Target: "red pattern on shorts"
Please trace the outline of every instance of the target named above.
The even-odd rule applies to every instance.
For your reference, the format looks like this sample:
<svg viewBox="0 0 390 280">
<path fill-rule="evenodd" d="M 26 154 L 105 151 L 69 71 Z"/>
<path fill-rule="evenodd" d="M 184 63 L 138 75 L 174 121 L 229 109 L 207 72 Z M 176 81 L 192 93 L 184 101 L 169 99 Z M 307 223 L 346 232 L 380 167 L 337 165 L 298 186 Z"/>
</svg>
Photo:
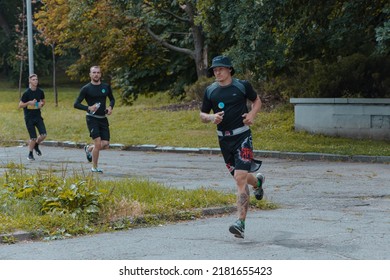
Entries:
<svg viewBox="0 0 390 280">
<path fill-rule="evenodd" d="M 247 162 L 252 160 L 253 158 L 253 153 L 252 149 L 248 148 L 242 148 L 240 151 L 240 156 L 241 160 Z"/>
</svg>

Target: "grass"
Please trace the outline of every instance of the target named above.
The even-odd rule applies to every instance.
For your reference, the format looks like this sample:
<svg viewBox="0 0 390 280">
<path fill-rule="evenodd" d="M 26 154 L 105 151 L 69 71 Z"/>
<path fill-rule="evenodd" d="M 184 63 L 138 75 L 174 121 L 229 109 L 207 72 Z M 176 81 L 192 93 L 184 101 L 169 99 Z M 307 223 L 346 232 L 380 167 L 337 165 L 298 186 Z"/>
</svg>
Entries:
<svg viewBox="0 0 390 280">
<path fill-rule="evenodd" d="M 200 122 L 198 109 L 192 110 L 170 111 L 160 109 L 164 106 L 179 102 L 168 98 L 166 94 L 158 94 L 150 97 L 141 96 L 133 106 L 122 106 L 119 97 L 113 114 L 109 118 L 111 130 L 111 143 L 118 143 L 129 145 L 151 144 L 162 146 L 195 147 L 206 147 L 217 148 L 218 144 L 215 134 L 215 128 L 210 124 L 204 124 Z M 252 128 L 254 149 L 259 150 L 301 152 L 314 152 L 334 154 L 353 155 L 390 156 L 390 146 L 388 141 L 383 141 L 366 139 L 360 140 L 312 134 L 294 131 L 294 114 L 292 106 L 285 106 L 272 111 L 264 111 L 259 114 Z M 85 123 L 85 113 L 73 108 L 73 103 L 79 92 L 79 88 L 59 88 L 59 104 L 57 108 L 54 104 L 54 97 L 51 89 L 45 89 L 47 104 L 42 111 L 48 133 L 47 140 L 84 142 L 90 142 Z M 18 109 L 19 95 L 18 90 L 7 86 L 3 83 L 0 92 L 0 109 L 2 113 L 2 120 L 3 132 L 0 136 L 0 140 L 3 144 L 15 140 L 27 139 L 28 135 L 24 123 L 22 110 Z"/>
</svg>

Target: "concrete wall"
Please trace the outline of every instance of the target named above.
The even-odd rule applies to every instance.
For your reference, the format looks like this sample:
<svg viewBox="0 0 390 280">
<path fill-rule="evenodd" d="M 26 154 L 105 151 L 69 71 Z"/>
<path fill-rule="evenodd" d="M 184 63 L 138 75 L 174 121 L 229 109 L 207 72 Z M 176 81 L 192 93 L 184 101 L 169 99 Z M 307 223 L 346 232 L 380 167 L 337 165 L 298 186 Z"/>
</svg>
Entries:
<svg viewBox="0 0 390 280">
<path fill-rule="evenodd" d="M 366 139 L 369 138 L 373 139 L 390 140 L 390 99 L 342 98 L 291 98 L 290 103 L 294 104 L 295 118 L 295 130 L 300 131 L 307 131 L 311 133 L 319 133 L 327 135 Z"/>
</svg>

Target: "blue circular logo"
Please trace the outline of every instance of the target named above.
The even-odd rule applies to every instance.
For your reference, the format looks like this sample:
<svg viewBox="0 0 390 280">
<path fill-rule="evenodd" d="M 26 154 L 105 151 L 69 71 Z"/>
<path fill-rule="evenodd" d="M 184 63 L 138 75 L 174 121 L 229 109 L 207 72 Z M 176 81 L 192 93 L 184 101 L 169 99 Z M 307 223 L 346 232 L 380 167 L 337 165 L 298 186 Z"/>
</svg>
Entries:
<svg viewBox="0 0 390 280">
<path fill-rule="evenodd" d="M 104 89 L 102 89 L 102 93 L 105 93 L 107 91 Z"/>
<path fill-rule="evenodd" d="M 219 102 L 218 104 L 218 108 L 223 109 L 225 106 L 226 105 L 222 102 Z"/>
</svg>

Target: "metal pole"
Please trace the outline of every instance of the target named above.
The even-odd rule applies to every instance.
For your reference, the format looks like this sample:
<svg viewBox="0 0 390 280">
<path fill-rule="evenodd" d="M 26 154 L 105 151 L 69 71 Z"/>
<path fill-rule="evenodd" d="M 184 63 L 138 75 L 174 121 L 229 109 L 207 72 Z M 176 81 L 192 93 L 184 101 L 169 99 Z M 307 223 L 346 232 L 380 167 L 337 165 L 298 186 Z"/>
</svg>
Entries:
<svg viewBox="0 0 390 280">
<path fill-rule="evenodd" d="M 31 0 L 26 0 L 27 16 L 27 21 L 28 41 L 28 51 L 29 71 L 29 75 L 33 74 L 34 73 L 34 69 L 33 44 L 33 40 L 32 21 L 32 11 Z"/>
</svg>

